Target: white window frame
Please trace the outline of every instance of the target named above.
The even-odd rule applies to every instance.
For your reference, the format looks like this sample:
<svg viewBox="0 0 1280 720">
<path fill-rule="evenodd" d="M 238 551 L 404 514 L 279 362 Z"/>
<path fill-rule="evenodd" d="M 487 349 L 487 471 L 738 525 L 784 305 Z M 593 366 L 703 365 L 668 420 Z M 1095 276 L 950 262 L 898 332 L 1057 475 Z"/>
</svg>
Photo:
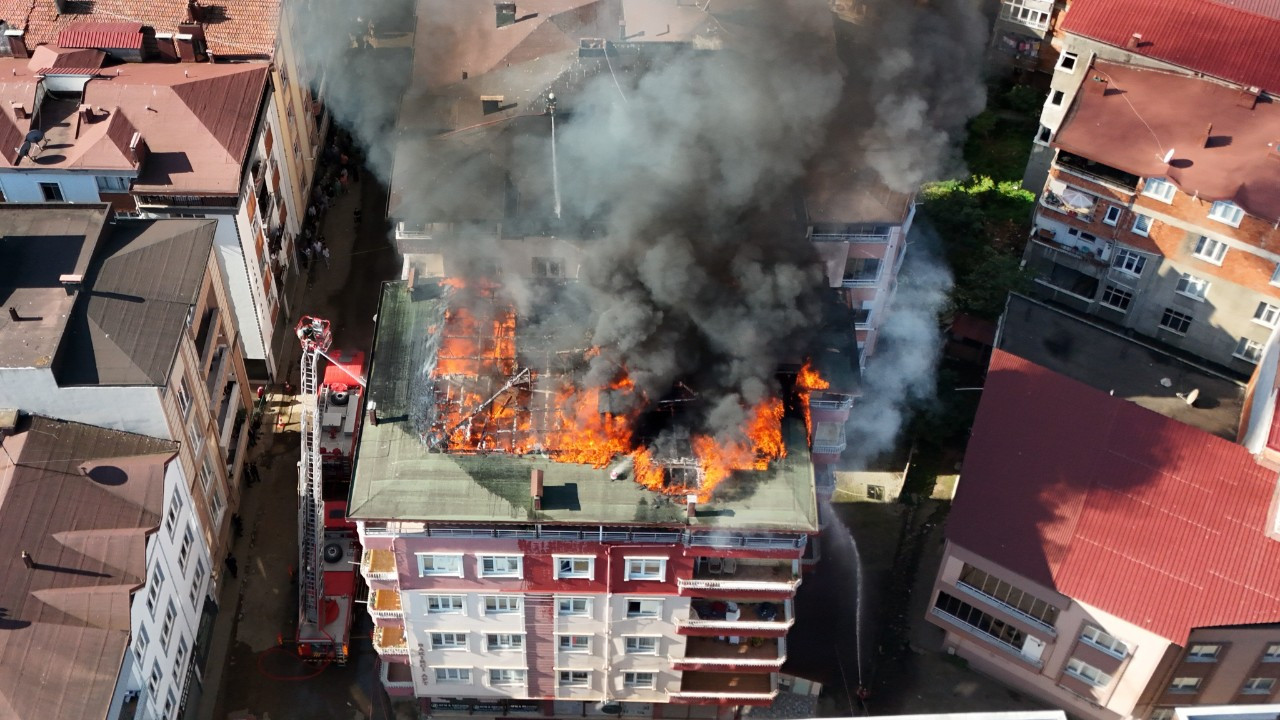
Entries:
<svg viewBox="0 0 1280 720">
<path fill-rule="evenodd" d="M 484 615 L 502 615 L 517 614 L 523 612 L 523 595 L 500 594 L 498 595 L 485 595 L 481 597 L 481 607 Z"/>
<path fill-rule="evenodd" d="M 589 597 L 571 596 L 563 596 L 556 599 L 558 616 L 576 616 L 580 617 L 592 615 L 593 605 L 593 599 Z M 578 610 L 574 609 L 577 604 L 582 604 L 583 610 Z"/>
<path fill-rule="evenodd" d="M 591 686 L 591 671 L 578 669 L 558 670 L 558 687 L 567 688 L 586 688 Z"/>
<path fill-rule="evenodd" d="M 656 618 L 661 616 L 663 607 L 663 600 L 659 598 L 627 598 L 626 618 Z M 631 610 L 631 603 L 636 603 L 640 606 L 638 610 L 633 613 Z"/>
<path fill-rule="evenodd" d="M 138 628 L 138 632 L 134 640 L 133 649 L 136 661 L 140 667 L 145 657 L 146 650 L 150 642 L 149 634 L 145 626 L 140 624 Z"/>
<path fill-rule="evenodd" d="M 171 597 L 167 603 L 166 610 L 162 624 L 160 636 L 160 646 L 167 651 L 177 617 L 177 606 Z"/>
<path fill-rule="evenodd" d="M 1261 358 L 1263 344 L 1245 337 L 1241 337 L 1233 353 L 1234 357 L 1253 364 L 1257 364 Z"/>
<path fill-rule="evenodd" d="M 177 703 L 177 697 L 173 688 L 169 688 L 166 694 L 166 698 L 163 710 L 162 717 L 169 717 Z"/>
<path fill-rule="evenodd" d="M 179 642 L 175 657 L 174 665 L 179 675 L 184 669 L 185 663 L 189 650 L 189 646 L 185 637 L 179 637 Z"/>
<path fill-rule="evenodd" d="M 1128 644 L 1103 630 L 1095 626 L 1086 626 L 1082 632 L 1080 638 L 1089 645 L 1106 653 L 1118 659 L 1122 659 L 1128 655 L 1129 651 Z"/>
<path fill-rule="evenodd" d="M 1216 643 L 1197 643 L 1189 646 L 1187 651 L 1186 660 L 1191 662 L 1216 663 L 1220 656 L 1223 645 Z"/>
<path fill-rule="evenodd" d="M 653 689 L 656 685 L 657 673 L 654 671 L 629 671 L 623 673 L 623 684 L 625 688 L 632 689 Z M 647 681 L 642 682 L 641 677 L 647 677 Z"/>
<path fill-rule="evenodd" d="M 1240 690 L 1240 694 L 1247 695 L 1269 695 L 1274 691 L 1276 683 L 1276 679 L 1272 677 L 1249 677 L 1243 684 Z"/>
<path fill-rule="evenodd" d="M 521 578 L 523 569 L 523 557 L 519 555 L 478 555 L 478 560 L 481 577 L 492 578 Z"/>
<path fill-rule="evenodd" d="M 165 519 L 164 527 L 171 540 L 175 538 L 177 520 L 182 511 L 185 506 L 185 502 L 180 492 L 175 489 L 171 496 Z"/>
<path fill-rule="evenodd" d="M 117 193 L 124 192 L 128 192 L 129 186 L 129 178 L 121 176 L 107 176 L 102 175 L 94 177 L 99 192 L 113 192 Z"/>
<path fill-rule="evenodd" d="M 665 582 L 667 557 L 625 557 L 625 580 L 630 581 L 637 580 L 661 582 Z M 657 564 L 656 570 L 650 571 L 648 567 L 652 562 Z"/>
<path fill-rule="evenodd" d="M 492 667 L 486 669 L 486 684 L 490 687 L 498 688 L 511 687 L 523 687 L 527 685 L 527 670 L 524 668 L 512 668 Z M 495 673 L 502 673 L 502 681 L 495 681 Z"/>
<path fill-rule="evenodd" d="M 463 555 L 451 553 L 416 553 L 418 563 L 419 577 L 463 577 Z M 446 561 L 441 567 L 437 567 L 437 559 Z"/>
<path fill-rule="evenodd" d="M 1264 650 L 1262 661 L 1265 662 L 1280 662 L 1280 643 L 1270 643 Z"/>
<path fill-rule="evenodd" d="M 1227 244 L 1221 241 L 1202 235 L 1197 240 L 1192 255 L 1197 258 L 1215 265 L 1221 266 L 1228 248 Z"/>
<path fill-rule="evenodd" d="M 1243 218 L 1244 212 L 1242 208 L 1230 201 L 1216 201 L 1212 205 L 1208 215 L 1209 219 L 1221 222 L 1232 227 L 1238 228 Z"/>
<path fill-rule="evenodd" d="M 1125 248 L 1117 248 L 1115 255 L 1112 262 L 1112 267 L 1119 271 L 1136 277 L 1140 277 L 1145 268 L 1147 257 L 1143 254 L 1136 251 Z"/>
<path fill-rule="evenodd" d="M 1120 206 L 1114 205 L 1109 205 L 1104 214 L 1103 223 L 1110 226 L 1117 226 L 1124 210 Z"/>
<path fill-rule="evenodd" d="M 1280 325 L 1280 306 L 1274 305 L 1265 301 L 1260 301 L 1255 311 L 1252 321 L 1267 328 L 1274 328 Z"/>
<path fill-rule="evenodd" d="M 471 676 L 472 668 L 468 667 L 446 666 L 433 666 L 433 676 L 436 684 L 472 684 L 472 678 Z"/>
<path fill-rule="evenodd" d="M 206 573 L 205 565 L 202 558 L 197 558 L 192 583 L 189 594 L 192 605 L 198 611 L 201 607 L 199 602 Z"/>
<path fill-rule="evenodd" d="M 178 562 L 181 571 L 185 574 L 191 555 L 191 550 L 193 546 L 195 538 L 195 531 L 192 525 L 188 522 L 185 528 L 179 551 Z"/>
<path fill-rule="evenodd" d="M 1169 684 L 1168 693 L 1189 694 L 1198 693 L 1203 683 L 1203 678 L 1186 676 L 1187 677 L 1175 677 Z"/>
<path fill-rule="evenodd" d="M 428 614 L 465 614 L 465 609 L 466 601 L 465 596 L 453 594 L 432 594 L 426 596 L 425 600 Z M 433 608 L 434 603 L 437 607 Z"/>
<path fill-rule="evenodd" d="M 153 566 L 151 575 L 149 581 L 147 592 L 146 606 L 152 619 L 155 619 L 162 587 L 165 581 L 165 574 L 162 567 L 158 563 Z"/>
<path fill-rule="evenodd" d="M 485 636 L 485 649 L 490 652 L 501 651 L 522 651 L 525 647 L 525 635 L 522 633 L 487 633 Z"/>
<path fill-rule="evenodd" d="M 648 635 L 629 635 L 624 637 L 624 654 L 629 655 L 657 655 L 658 651 L 660 636 Z"/>
<path fill-rule="evenodd" d="M 552 555 L 555 563 L 555 579 L 583 579 L 594 580 L 595 556 Z M 581 562 L 586 562 L 586 570 L 574 569 Z M 566 573 L 563 567 L 563 563 L 568 563 L 570 568 Z"/>
<path fill-rule="evenodd" d="M 1079 57 L 1078 53 L 1068 52 L 1064 52 L 1060 56 L 1055 69 L 1068 73 L 1074 73 L 1079 64 Z M 1068 61 L 1070 65 L 1068 68 Z"/>
<path fill-rule="evenodd" d="M 1149 235 L 1153 220 L 1151 216 L 1135 212 L 1134 217 L 1134 221 L 1131 230 L 1134 234 L 1143 237 L 1149 237 Z"/>
<path fill-rule="evenodd" d="M 442 651 L 457 650 L 461 650 L 465 651 L 469 649 L 469 638 L 468 633 L 464 632 L 438 631 L 431 631 L 428 637 L 430 650 L 438 650 Z"/>
<path fill-rule="evenodd" d="M 1144 183 L 1142 194 L 1170 205 L 1177 193 L 1177 188 L 1174 184 L 1163 178 L 1157 177 L 1149 177 Z"/>
<path fill-rule="evenodd" d="M 1050 105 L 1057 107 L 1061 106 L 1065 99 L 1065 90 L 1051 90 L 1049 100 Z"/>
<path fill-rule="evenodd" d="M 1069 659 L 1065 669 L 1065 673 L 1094 687 L 1106 687 L 1112 680 L 1112 676 L 1095 667 L 1073 657 Z"/>
<path fill-rule="evenodd" d="M 1181 273 L 1177 281 L 1175 288 L 1175 292 L 1181 295 L 1195 300 L 1201 302 L 1205 301 L 1207 292 L 1211 285 L 1209 280 L 1192 275 L 1188 273 Z"/>
<path fill-rule="evenodd" d="M 181 377 L 176 388 L 175 398 L 180 411 L 184 419 L 188 418 L 192 405 L 192 397 L 185 377 Z"/>
<path fill-rule="evenodd" d="M 1276 269 L 1274 270 L 1270 280 L 1269 279 L 1269 284 L 1273 286 L 1280 286 L 1280 264 L 1277 264 Z"/>
<path fill-rule="evenodd" d="M 591 652 L 592 640 L 592 635 L 576 634 L 559 634 L 557 642 L 558 651 L 562 653 L 573 654 L 588 654 Z M 575 640 L 585 640 L 584 644 L 578 645 Z"/>
<path fill-rule="evenodd" d="M 42 194 L 42 202 L 66 202 L 66 196 L 59 182 L 40 181 L 38 184 Z M 49 196 L 57 194 L 55 198 Z"/>
</svg>

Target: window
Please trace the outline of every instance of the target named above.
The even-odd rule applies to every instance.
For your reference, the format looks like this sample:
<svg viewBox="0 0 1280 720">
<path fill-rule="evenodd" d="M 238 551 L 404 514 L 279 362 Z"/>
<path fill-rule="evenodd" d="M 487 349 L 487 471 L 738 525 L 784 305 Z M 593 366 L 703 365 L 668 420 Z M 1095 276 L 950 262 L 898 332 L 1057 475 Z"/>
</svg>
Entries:
<svg viewBox="0 0 1280 720">
<path fill-rule="evenodd" d="M 220 522 L 225 505 L 225 501 L 223 497 L 221 488 L 215 484 L 210 491 L 210 508 L 215 524 Z M 205 462 L 208 463 L 207 457 Z"/>
<path fill-rule="evenodd" d="M 435 670 L 435 681 L 438 683 L 444 683 L 467 684 L 471 683 L 471 670 L 468 668 L 444 667 L 437 667 Z"/>
<path fill-rule="evenodd" d="M 1121 311 L 1127 311 L 1133 298 L 1133 293 L 1115 286 L 1109 285 L 1105 287 L 1101 300 L 1103 304 Z"/>
<path fill-rule="evenodd" d="M 1174 310 L 1166 307 L 1159 323 L 1160 327 L 1184 336 L 1189 329 L 1192 320 L 1191 316 Z"/>
<path fill-rule="evenodd" d="M 147 685 L 149 695 L 153 701 L 158 701 L 158 695 L 159 685 L 162 677 L 162 673 L 159 661 L 157 658 L 153 662 Z"/>
<path fill-rule="evenodd" d="M 202 487 L 206 494 L 210 492 L 214 475 L 214 470 L 212 464 L 206 455 L 203 460 L 198 472 L 200 482 Z"/>
<path fill-rule="evenodd" d="M 1175 289 L 1177 293 L 1203 302 L 1210 284 L 1207 280 L 1183 273 L 1178 280 Z"/>
<path fill-rule="evenodd" d="M 190 412 L 192 401 L 190 391 L 185 378 L 181 378 L 176 391 L 176 400 L 184 419 L 188 417 Z"/>
<path fill-rule="evenodd" d="M 486 637 L 486 644 L 487 650 L 493 651 L 498 650 L 519 650 L 523 648 L 523 644 L 524 636 L 520 634 L 513 634 L 505 633 L 503 634 L 488 634 Z"/>
<path fill-rule="evenodd" d="M 626 580 L 651 580 L 662 581 L 665 577 L 665 558 L 626 558 Z"/>
<path fill-rule="evenodd" d="M 1208 215 L 1210 219 L 1219 221 L 1234 227 L 1239 227 L 1243 216 L 1243 209 L 1229 201 L 1214 202 Z"/>
<path fill-rule="evenodd" d="M 1239 341 L 1233 354 L 1236 357 L 1251 363 L 1257 364 L 1261 356 L 1262 348 L 1261 344 L 1247 338 L 1242 337 Z"/>
<path fill-rule="evenodd" d="M 1274 688 L 1276 680 L 1270 677 L 1254 677 L 1246 680 L 1241 689 L 1241 694 L 1262 695 L 1267 695 L 1271 693 Z"/>
<path fill-rule="evenodd" d="M 959 580 L 961 585 L 1012 609 L 1021 614 L 1031 618 L 1040 624 L 1051 627 L 1055 624 L 1058 613 L 1057 608 L 1019 589 L 1012 585 L 970 565 L 964 564 Z"/>
<path fill-rule="evenodd" d="M 1008 21 L 1017 22 L 1039 30 L 1048 29 L 1050 14 L 1046 9 L 1036 9 L 1034 0 L 1004 0 L 1001 9 L 1001 18 Z"/>
<path fill-rule="evenodd" d="M 1280 286 L 1280 264 L 1278 264 L 1272 275 L 1270 280 L 1270 284 L 1276 286 Z"/>
<path fill-rule="evenodd" d="M 1168 692 L 1173 693 L 1197 693 L 1203 678 L 1196 677 L 1175 677 L 1170 685 Z"/>
<path fill-rule="evenodd" d="M 1193 254 L 1199 258 L 1215 264 L 1221 265 L 1227 249 L 1225 243 L 1200 235 Z"/>
<path fill-rule="evenodd" d="M 1063 102 L 1065 93 L 1061 90 L 1056 90 L 1052 92 L 1050 99 L 1050 104 L 1056 106 L 1060 106 Z"/>
<path fill-rule="evenodd" d="M 159 596 L 161 591 L 161 587 L 165 580 L 164 572 L 158 563 L 153 568 L 151 576 L 148 585 L 148 593 L 146 601 L 146 606 L 150 615 L 154 620 Z"/>
<path fill-rule="evenodd" d="M 533 257 L 533 273 L 535 277 L 558 279 L 564 277 L 564 264 L 562 259 L 558 258 L 538 257 Z"/>
<path fill-rule="evenodd" d="M 1254 321 L 1265 326 L 1273 328 L 1280 322 L 1280 307 L 1264 302 L 1259 302 L 1253 317 Z"/>
<path fill-rule="evenodd" d="M 173 600 L 169 600 L 164 617 L 160 638 L 160 644 L 163 648 L 167 649 L 175 621 L 176 621 L 177 609 Z"/>
<path fill-rule="evenodd" d="M 100 192 L 127 192 L 129 188 L 129 182 L 128 178 L 117 176 L 98 176 L 95 178 L 97 187 Z"/>
<path fill-rule="evenodd" d="M 1118 658 L 1124 658 L 1128 652 L 1128 645 L 1097 627 L 1087 626 L 1081 634 L 1081 639 L 1094 647 L 1102 650 Z"/>
<path fill-rule="evenodd" d="M 556 561 L 556 579 L 578 578 L 585 579 L 592 579 L 594 574 L 594 557 L 575 557 L 557 556 Z"/>
<path fill-rule="evenodd" d="M 945 592 L 940 592 L 934 606 L 934 612 L 947 616 L 968 628 L 970 632 L 984 636 L 1013 652 L 1020 654 L 1027 635 L 1016 627 L 989 614 Z"/>
<path fill-rule="evenodd" d="M 657 654 L 657 638 L 646 636 L 633 636 L 625 638 L 625 654 Z"/>
<path fill-rule="evenodd" d="M 1171 720 L 1174 716 L 1174 708 L 1168 707 L 1157 707 L 1159 708 L 1154 708 L 1149 716 L 1149 720 Z"/>
<path fill-rule="evenodd" d="M 642 617 L 657 617 L 661 614 L 662 604 L 662 599 L 637 599 L 633 600 L 629 600 L 627 606 L 627 617 L 631 618 Z"/>
<path fill-rule="evenodd" d="M 1280 643 L 1270 644 L 1266 649 L 1262 658 L 1264 662 L 1280 662 Z"/>
<path fill-rule="evenodd" d="M 453 649 L 467 649 L 467 633 L 434 632 L 430 634 L 430 647 L 432 650 Z"/>
<path fill-rule="evenodd" d="M 1078 53 L 1065 52 L 1060 57 L 1057 66 L 1057 68 L 1069 73 L 1074 72 L 1078 59 Z"/>
<path fill-rule="evenodd" d="M 1221 651 L 1221 646 L 1217 644 L 1193 644 L 1188 651 L 1186 660 L 1196 662 L 1216 662 Z"/>
<path fill-rule="evenodd" d="M 1130 250 L 1121 248 L 1116 251 L 1112 264 L 1115 269 L 1137 276 L 1141 275 L 1145 266 L 1145 256 Z"/>
<path fill-rule="evenodd" d="M 485 614 L 507 614 L 520 612 L 522 608 L 521 600 L 521 596 L 515 595 L 499 595 L 497 596 L 485 596 L 484 601 L 484 610 Z"/>
<path fill-rule="evenodd" d="M 172 712 L 176 704 L 177 699 L 173 689 L 171 687 L 167 692 L 164 706 L 162 716 L 167 718 Z"/>
<path fill-rule="evenodd" d="M 583 597 L 565 597 L 563 598 L 558 598 L 557 606 L 559 615 L 564 616 L 583 616 L 591 614 L 591 599 Z"/>
<path fill-rule="evenodd" d="M 136 662 L 141 665 L 145 655 L 146 649 L 150 641 L 149 634 L 144 626 L 139 625 L 138 632 L 133 647 Z"/>
<path fill-rule="evenodd" d="M 656 677 L 656 673 L 652 672 L 624 672 L 624 687 L 629 688 L 654 688 Z"/>
<path fill-rule="evenodd" d="M 590 683 L 590 671 L 577 671 L 563 670 L 559 672 L 559 678 L 558 685 L 561 687 L 587 687 Z"/>
<path fill-rule="evenodd" d="M 1161 178 L 1149 178 L 1144 182 L 1143 195 L 1154 198 L 1166 203 L 1171 203 L 1176 193 L 1176 186 Z"/>
<path fill-rule="evenodd" d="M 190 589 L 190 600 L 193 606 L 198 610 L 200 606 L 199 600 L 206 573 L 206 569 L 203 560 L 198 558 L 196 564 L 192 585 Z"/>
<path fill-rule="evenodd" d="M 464 608 L 464 597 L 460 595 L 428 595 L 427 602 L 428 613 L 433 614 L 459 614 L 463 612 Z"/>
<path fill-rule="evenodd" d="M 1139 213 L 1135 213 L 1135 217 L 1131 232 L 1146 238 L 1149 234 L 1152 220 L 1150 216 L 1144 215 Z"/>
<path fill-rule="evenodd" d="M 491 668 L 488 672 L 489 685 L 496 687 L 501 687 L 520 686 L 525 684 L 526 671 L 522 669 Z"/>
<path fill-rule="evenodd" d="M 195 537 L 193 529 L 189 523 L 185 529 L 179 552 L 178 562 L 181 570 L 184 574 L 187 568 L 187 564 L 190 558 L 190 551 Z"/>
<path fill-rule="evenodd" d="M 420 577 L 435 576 L 447 576 L 462 577 L 462 554 L 431 554 L 417 553 Z"/>
<path fill-rule="evenodd" d="M 180 493 L 175 490 L 171 496 L 169 506 L 167 512 L 164 526 L 166 531 L 171 539 L 173 538 L 176 530 L 176 521 L 184 506 L 184 501 Z"/>
<path fill-rule="evenodd" d="M 1116 226 L 1118 223 L 1122 213 L 1122 207 L 1112 205 L 1107 207 L 1103 220 L 1104 223 L 1111 226 Z"/>
<path fill-rule="evenodd" d="M 1068 662 L 1066 668 L 1066 673 L 1079 679 L 1095 687 L 1102 687 L 1110 683 L 1112 677 L 1104 672 L 1075 658 L 1071 658 Z"/>
<path fill-rule="evenodd" d="M 194 454 L 198 455 L 204 449 L 205 435 L 199 422 L 193 420 L 188 426 L 188 436 L 191 448 L 194 448 Z"/>
<path fill-rule="evenodd" d="M 522 573 L 522 556 L 481 556 L 481 576 L 486 577 L 509 577 L 520 578 Z"/>
<path fill-rule="evenodd" d="M 185 638 L 180 638 L 177 651 L 175 655 L 174 667 L 179 674 L 181 673 L 184 668 L 184 663 L 189 651 L 189 646 Z"/>
<path fill-rule="evenodd" d="M 591 636 L 587 635 L 563 635 L 559 637 L 559 651 L 569 653 L 585 653 L 590 651 L 590 646 Z"/>
<path fill-rule="evenodd" d="M 41 182 L 39 185 L 43 198 L 47 202 L 62 202 L 64 199 L 60 185 L 55 182 Z"/>
</svg>

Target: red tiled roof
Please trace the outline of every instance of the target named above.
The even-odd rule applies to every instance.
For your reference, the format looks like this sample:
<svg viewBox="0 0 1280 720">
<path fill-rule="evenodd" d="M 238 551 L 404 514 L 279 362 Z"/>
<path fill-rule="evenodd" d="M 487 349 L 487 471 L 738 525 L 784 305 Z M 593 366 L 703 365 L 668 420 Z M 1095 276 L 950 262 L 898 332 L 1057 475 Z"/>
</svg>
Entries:
<svg viewBox="0 0 1280 720">
<path fill-rule="evenodd" d="M 1280 104 L 1262 101 L 1251 107 L 1241 106 L 1242 92 L 1218 83 L 1171 72 L 1143 69 L 1130 65 L 1094 61 L 1053 144 L 1069 151 L 1142 177 L 1166 177 L 1188 194 L 1197 194 L 1202 200 L 1231 200 L 1253 215 L 1272 222 L 1280 217 L 1280 164 L 1275 146 L 1280 139 Z M 1172 149 L 1173 157 L 1167 165 L 1162 156 Z"/>
<path fill-rule="evenodd" d="M 1125 47 L 1134 32 L 1142 35 L 1139 54 L 1243 85 L 1256 86 L 1269 91 L 1280 91 L 1280 19 L 1274 9 L 1267 13 L 1248 11 L 1260 9 L 1254 0 L 1236 7 L 1209 0 L 1073 0 L 1061 26 L 1064 32 L 1083 36 L 1118 47 Z"/>
<path fill-rule="evenodd" d="M 1280 622 L 1280 543 L 1265 537 L 1266 518 L 1277 475 L 1256 464 L 1246 448 L 1163 416 L 996 349 L 968 450 L 963 477 L 946 527 L 949 540 L 1012 571 L 1183 645 L 1193 627 Z"/>
<path fill-rule="evenodd" d="M 56 44 L 64 48 L 86 48 L 141 49 L 143 44 L 142 27 L 141 23 L 99 22 L 88 21 L 72 23 L 68 25 L 58 33 Z"/>
</svg>

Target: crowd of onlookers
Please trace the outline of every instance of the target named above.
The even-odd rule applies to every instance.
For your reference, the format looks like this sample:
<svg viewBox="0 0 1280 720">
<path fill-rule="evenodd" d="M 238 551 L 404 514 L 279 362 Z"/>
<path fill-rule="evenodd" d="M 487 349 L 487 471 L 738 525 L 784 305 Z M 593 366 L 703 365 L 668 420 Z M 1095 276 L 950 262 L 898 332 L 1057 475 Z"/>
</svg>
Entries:
<svg viewBox="0 0 1280 720">
<path fill-rule="evenodd" d="M 349 134 L 342 130 L 336 130 L 332 136 L 332 140 L 321 154 L 316 172 L 316 179 L 304 218 L 302 230 L 295 244 L 298 259 L 304 271 L 314 272 L 322 261 L 327 269 L 330 262 L 330 252 L 321 228 L 327 211 L 337 197 L 345 193 L 351 184 L 360 180 L 359 157 Z M 360 220 L 360 210 L 355 210 L 355 218 L 358 226 Z"/>
</svg>

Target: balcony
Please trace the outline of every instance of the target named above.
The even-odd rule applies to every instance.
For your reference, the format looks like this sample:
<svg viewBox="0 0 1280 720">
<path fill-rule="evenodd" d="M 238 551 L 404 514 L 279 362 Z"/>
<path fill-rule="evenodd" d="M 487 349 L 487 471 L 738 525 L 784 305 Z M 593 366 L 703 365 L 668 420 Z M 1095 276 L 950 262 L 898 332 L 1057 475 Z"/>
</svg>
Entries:
<svg viewBox="0 0 1280 720">
<path fill-rule="evenodd" d="M 845 424 L 841 422 L 827 422 L 819 421 L 814 423 L 814 428 L 811 446 L 812 453 L 818 455 L 837 455 L 844 451 L 847 443 L 845 431 Z"/>
<path fill-rule="evenodd" d="M 768 703 L 777 695 L 776 678 L 773 674 L 747 673 L 728 673 L 693 671 L 687 671 L 682 674 L 680 689 L 670 695 L 672 699 L 678 701 L 717 701 L 745 703 Z"/>
<path fill-rule="evenodd" d="M 693 635 L 754 635 L 758 633 L 774 633 L 783 634 L 794 625 L 790 601 L 781 602 L 738 602 L 714 600 L 692 602 L 687 614 L 674 618 L 678 634 Z"/>
<path fill-rule="evenodd" d="M 376 627 L 373 634 L 373 643 L 375 651 L 381 655 L 408 656 L 408 650 L 404 629 L 399 626 Z"/>
<path fill-rule="evenodd" d="M 367 610 L 374 619 L 398 619 L 403 618 L 400 593 L 394 590 L 386 589 L 376 589 L 371 592 Z M 367 550 L 364 552 L 377 552 Z"/>
<path fill-rule="evenodd" d="M 390 550 L 366 549 L 363 554 L 361 565 L 361 572 L 368 581 L 395 581 L 398 577 L 394 553 Z"/>
<path fill-rule="evenodd" d="M 692 637 L 687 640 L 684 658 L 672 658 L 673 669 L 679 670 L 714 669 L 736 670 L 742 672 L 766 672 L 780 669 L 786 658 L 784 638 L 736 637 L 726 639 L 707 637 Z"/>
<path fill-rule="evenodd" d="M 878 284 L 880 277 L 880 272 L 867 273 L 852 273 L 844 275 L 842 281 L 842 287 L 847 288 L 860 288 L 873 287 Z"/>
<path fill-rule="evenodd" d="M 1059 167 L 1070 173 L 1098 183 L 1117 187 L 1130 193 L 1136 192 L 1139 177 L 1123 171 L 1064 151 L 1059 151 L 1056 162 Z"/>
<path fill-rule="evenodd" d="M 793 593 L 800 583 L 798 560 L 769 561 L 723 558 L 698 558 L 692 578 L 678 578 L 677 583 L 682 595 L 687 590 L 733 591 L 788 593 Z"/>
</svg>

